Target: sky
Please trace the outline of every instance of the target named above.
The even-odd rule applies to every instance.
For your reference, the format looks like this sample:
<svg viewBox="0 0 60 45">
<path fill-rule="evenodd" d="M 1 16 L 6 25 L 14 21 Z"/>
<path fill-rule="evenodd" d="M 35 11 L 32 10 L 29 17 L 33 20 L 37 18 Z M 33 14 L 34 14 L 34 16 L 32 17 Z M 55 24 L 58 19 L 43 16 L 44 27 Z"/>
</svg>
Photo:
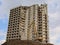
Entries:
<svg viewBox="0 0 60 45">
<path fill-rule="evenodd" d="M 21 5 L 28 5 L 37 4 L 41 4 L 41 0 L 0 0 L 0 45 L 5 42 L 6 38 L 7 31 L 8 29 L 8 25 L 9 15 L 10 9 L 17 7 Z M 46 0 L 48 1 L 43 0 L 42 3 L 45 2 L 47 2 L 48 6 L 48 14 L 49 18 L 48 16 L 49 24 L 48 22 L 49 26 L 49 39 L 50 43 L 54 44 L 55 45 L 60 45 L 60 0 Z"/>
</svg>

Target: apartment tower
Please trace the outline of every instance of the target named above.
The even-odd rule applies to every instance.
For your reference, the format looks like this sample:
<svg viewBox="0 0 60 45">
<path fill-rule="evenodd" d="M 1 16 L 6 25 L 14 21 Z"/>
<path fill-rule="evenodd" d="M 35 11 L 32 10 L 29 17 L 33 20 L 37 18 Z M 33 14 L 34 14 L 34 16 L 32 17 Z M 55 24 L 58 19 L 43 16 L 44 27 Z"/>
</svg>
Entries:
<svg viewBox="0 0 60 45">
<path fill-rule="evenodd" d="M 47 8 L 47 4 L 40 4 L 42 5 L 34 4 L 36 5 L 28 6 L 21 6 L 11 9 L 10 12 L 9 21 L 8 28 L 6 41 L 13 40 L 11 39 L 25 40 L 32 40 L 41 42 L 48 43 L 49 41 L 49 36 L 48 32 L 49 34 L 48 23 L 48 19 Z"/>
</svg>

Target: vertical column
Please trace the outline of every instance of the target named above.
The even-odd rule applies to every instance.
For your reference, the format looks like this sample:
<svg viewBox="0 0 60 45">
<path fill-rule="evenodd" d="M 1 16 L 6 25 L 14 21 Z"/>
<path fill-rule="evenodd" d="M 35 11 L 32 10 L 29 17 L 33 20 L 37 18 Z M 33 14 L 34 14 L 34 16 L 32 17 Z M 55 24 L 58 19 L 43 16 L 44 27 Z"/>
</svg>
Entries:
<svg viewBox="0 0 60 45">
<path fill-rule="evenodd" d="M 48 25 L 47 16 L 47 9 L 46 5 L 42 5 L 42 29 L 43 33 L 42 31 L 43 35 L 43 42 L 47 43 L 48 42 L 47 38 L 48 40 L 48 27 L 47 23 Z"/>
</svg>

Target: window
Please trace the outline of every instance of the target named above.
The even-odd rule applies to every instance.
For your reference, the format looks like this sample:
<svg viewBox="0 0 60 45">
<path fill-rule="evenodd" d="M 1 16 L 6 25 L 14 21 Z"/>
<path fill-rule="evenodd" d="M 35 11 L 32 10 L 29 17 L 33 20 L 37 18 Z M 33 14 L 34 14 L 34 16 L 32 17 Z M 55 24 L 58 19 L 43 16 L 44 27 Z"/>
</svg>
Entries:
<svg viewBox="0 0 60 45">
<path fill-rule="evenodd" d="M 46 43 L 48 42 L 47 40 Z"/>
<path fill-rule="evenodd" d="M 18 33 L 17 34 L 18 36 Z"/>
<path fill-rule="evenodd" d="M 40 30 L 42 27 L 39 27 Z"/>
<path fill-rule="evenodd" d="M 23 29 L 22 31 L 23 33 L 25 29 Z"/>
<path fill-rule="evenodd" d="M 17 35 L 16 37 L 18 37 Z"/>
<path fill-rule="evenodd" d="M 19 29 L 18 27 L 17 29 Z"/>
<path fill-rule="evenodd" d="M 38 33 L 40 35 L 43 33 Z"/>
<path fill-rule="evenodd" d="M 38 39 L 38 41 L 42 42 L 42 39 Z"/>
</svg>

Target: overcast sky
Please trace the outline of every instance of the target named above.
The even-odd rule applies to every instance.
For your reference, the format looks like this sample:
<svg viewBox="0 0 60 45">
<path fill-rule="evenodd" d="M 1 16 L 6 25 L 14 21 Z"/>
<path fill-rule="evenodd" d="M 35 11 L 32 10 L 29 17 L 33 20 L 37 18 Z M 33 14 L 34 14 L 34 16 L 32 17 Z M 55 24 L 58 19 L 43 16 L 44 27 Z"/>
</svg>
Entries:
<svg viewBox="0 0 60 45">
<path fill-rule="evenodd" d="M 4 41 L 5 42 L 7 30 L 8 24 L 9 14 L 9 10 L 18 6 L 23 5 L 29 5 L 36 4 L 40 4 L 44 2 L 47 2 L 48 6 L 48 12 L 49 20 L 48 18 L 49 22 L 49 32 L 50 42 L 56 45 L 60 45 L 60 0 L 48 0 L 46 1 L 42 0 L 44 1 L 36 0 L 26 0 L 28 1 L 24 0 L 20 1 L 22 0 L 0 0 L 0 43 L 1 45 Z"/>
</svg>

